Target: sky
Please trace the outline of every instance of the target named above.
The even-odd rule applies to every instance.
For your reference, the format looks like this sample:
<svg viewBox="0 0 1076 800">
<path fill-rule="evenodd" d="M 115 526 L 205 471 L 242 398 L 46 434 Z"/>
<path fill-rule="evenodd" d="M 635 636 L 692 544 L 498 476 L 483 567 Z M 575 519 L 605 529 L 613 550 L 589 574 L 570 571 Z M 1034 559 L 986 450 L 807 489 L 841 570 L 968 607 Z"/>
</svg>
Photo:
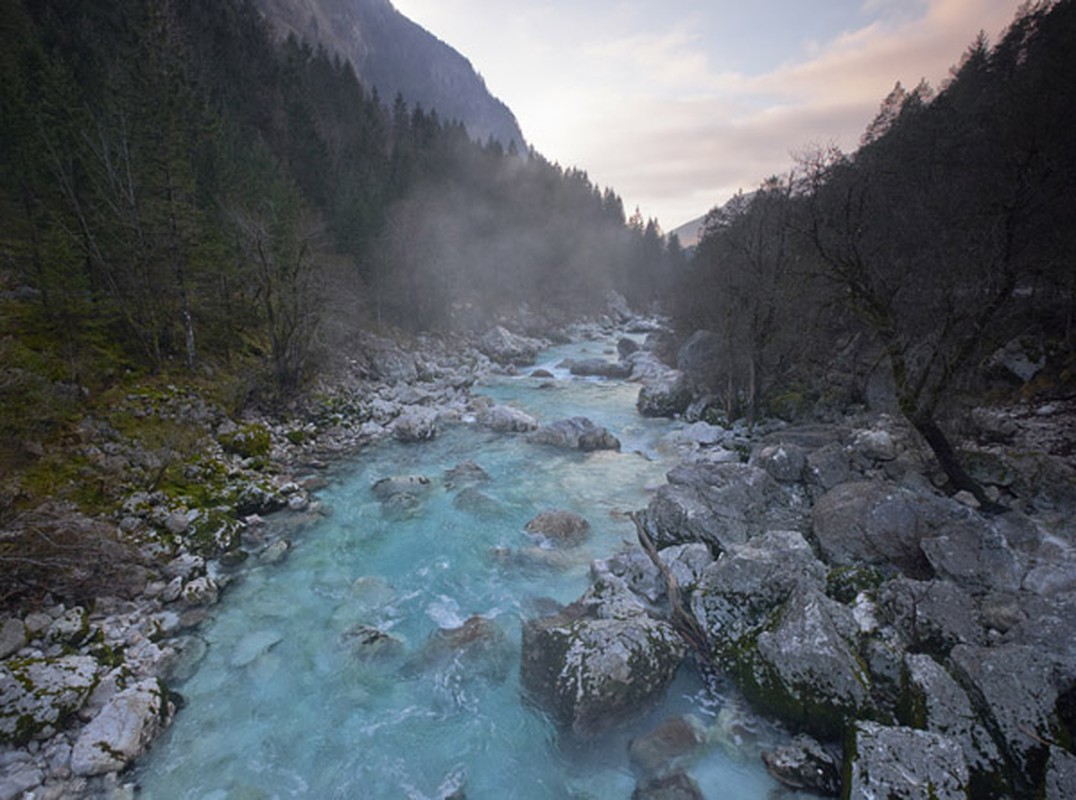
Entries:
<svg viewBox="0 0 1076 800">
<path fill-rule="evenodd" d="M 619 193 L 629 214 L 636 208 L 669 231 L 723 203 L 739 190 L 750 191 L 769 176 L 790 171 L 796 154 L 814 145 L 836 145 L 851 151 L 897 80 L 910 90 L 924 78 L 937 89 L 981 30 L 993 44 L 1013 18 L 1021 0 L 392 0 L 394 7 L 468 57 L 491 91 L 514 111 L 529 144 L 549 160 L 585 170 L 595 184 Z"/>
</svg>

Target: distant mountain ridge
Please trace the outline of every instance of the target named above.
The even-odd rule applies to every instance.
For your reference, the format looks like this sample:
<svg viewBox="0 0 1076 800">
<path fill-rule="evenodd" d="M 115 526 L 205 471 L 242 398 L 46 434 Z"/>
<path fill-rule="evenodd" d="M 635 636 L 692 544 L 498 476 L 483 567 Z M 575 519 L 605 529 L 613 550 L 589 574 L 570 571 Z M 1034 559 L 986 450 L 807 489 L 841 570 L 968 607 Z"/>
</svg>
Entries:
<svg viewBox="0 0 1076 800">
<path fill-rule="evenodd" d="M 256 0 L 273 26 L 282 35 L 294 34 L 301 39 L 322 44 L 326 49 L 350 61 L 363 83 L 369 88 L 376 88 L 384 103 L 391 104 L 397 93 L 401 93 L 410 106 L 420 105 L 427 110 L 435 110 L 443 120 L 462 121 L 473 139 L 484 141 L 491 137 L 507 147 L 512 140 L 523 151 L 525 141 L 517 120 L 507 105 L 490 94 L 483 80 L 467 58 L 398 11 L 389 0 Z"/>
</svg>

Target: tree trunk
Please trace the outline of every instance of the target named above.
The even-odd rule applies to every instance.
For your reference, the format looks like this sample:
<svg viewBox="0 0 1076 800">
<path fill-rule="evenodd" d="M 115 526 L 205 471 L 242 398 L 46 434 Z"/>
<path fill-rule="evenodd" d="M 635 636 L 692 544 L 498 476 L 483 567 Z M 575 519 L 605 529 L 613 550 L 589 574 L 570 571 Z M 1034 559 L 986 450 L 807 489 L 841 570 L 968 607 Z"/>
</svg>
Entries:
<svg viewBox="0 0 1076 800">
<path fill-rule="evenodd" d="M 968 491 L 975 497 L 984 513 L 993 514 L 1004 513 L 1010 509 L 988 498 L 982 486 L 972 478 L 962 466 L 957 455 L 948 439 L 938 424 L 931 418 L 919 417 L 908 419 L 924 438 L 936 457 L 941 467 L 955 489 Z"/>
</svg>

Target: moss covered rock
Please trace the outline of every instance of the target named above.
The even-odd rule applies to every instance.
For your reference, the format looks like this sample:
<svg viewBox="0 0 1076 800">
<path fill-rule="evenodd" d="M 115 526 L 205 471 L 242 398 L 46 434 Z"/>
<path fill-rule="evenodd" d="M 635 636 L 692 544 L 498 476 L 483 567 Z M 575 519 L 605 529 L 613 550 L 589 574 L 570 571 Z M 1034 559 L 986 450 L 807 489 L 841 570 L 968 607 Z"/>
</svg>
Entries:
<svg viewBox="0 0 1076 800">
<path fill-rule="evenodd" d="M 46 738 L 56 732 L 68 717 L 82 707 L 97 683 L 97 662 L 90 656 L 65 656 L 60 658 L 9 659 L 0 666 L 0 743 L 24 744 L 34 738 Z"/>
<path fill-rule="evenodd" d="M 271 435 L 269 430 L 266 426 L 258 424 L 249 424 L 241 427 L 234 431 L 222 434 L 218 437 L 218 441 L 225 452 L 244 458 L 253 458 L 264 457 L 269 454 L 271 446 Z"/>
<path fill-rule="evenodd" d="M 523 687 L 529 698 L 579 737 L 590 738 L 646 713 L 660 698 L 672 680 L 685 654 L 684 646 L 675 630 L 668 624 L 645 615 L 640 606 L 619 596 L 628 592 L 625 587 L 616 597 L 591 595 L 558 614 L 528 621 L 523 630 L 521 677 Z"/>
</svg>

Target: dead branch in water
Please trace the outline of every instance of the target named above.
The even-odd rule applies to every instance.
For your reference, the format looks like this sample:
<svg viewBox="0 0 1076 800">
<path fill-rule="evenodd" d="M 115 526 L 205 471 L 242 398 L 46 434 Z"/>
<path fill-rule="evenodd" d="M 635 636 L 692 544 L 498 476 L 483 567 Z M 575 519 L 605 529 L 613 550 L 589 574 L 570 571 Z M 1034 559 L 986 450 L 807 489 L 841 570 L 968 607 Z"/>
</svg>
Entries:
<svg viewBox="0 0 1076 800">
<path fill-rule="evenodd" d="M 629 515 L 635 525 L 639 544 L 665 580 L 670 609 L 669 622 L 685 642 L 694 652 L 701 670 L 707 679 L 715 678 L 718 672 L 714 662 L 707 632 L 694 615 L 684 604 L 677 581 L 670 568 L 661 559 L 653 542 L 647 533 L 638 512 L 633 511 Z"/>
</svg>

